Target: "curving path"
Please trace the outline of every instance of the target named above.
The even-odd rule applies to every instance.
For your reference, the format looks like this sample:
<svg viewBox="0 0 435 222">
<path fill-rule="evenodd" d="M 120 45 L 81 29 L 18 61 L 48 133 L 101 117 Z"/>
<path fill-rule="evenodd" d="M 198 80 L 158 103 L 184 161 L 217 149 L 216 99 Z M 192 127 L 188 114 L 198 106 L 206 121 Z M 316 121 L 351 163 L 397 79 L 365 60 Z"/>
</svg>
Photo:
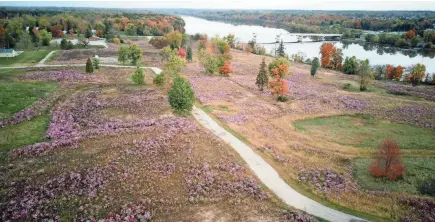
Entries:
<svg viewBox="0 0 435 222">
<path fill-rule="evenodd" d="M 312 215 L 331 221 L 343 222 L 348 221 L 366 221 L 366 220 L 347 214 L 325 206 L 300 194 L 289 186 L 267 162 L 258 155 L 247 145 L 220 126 L 202 110 L 197 108 L 194 105 L 192 113 L 195 118 L 206 128 L 210 130 L 214 134 L 226 142 L 235 149 L 261 181 L 283 201 L 288 205 L 306 212 Z"/>
</svg>

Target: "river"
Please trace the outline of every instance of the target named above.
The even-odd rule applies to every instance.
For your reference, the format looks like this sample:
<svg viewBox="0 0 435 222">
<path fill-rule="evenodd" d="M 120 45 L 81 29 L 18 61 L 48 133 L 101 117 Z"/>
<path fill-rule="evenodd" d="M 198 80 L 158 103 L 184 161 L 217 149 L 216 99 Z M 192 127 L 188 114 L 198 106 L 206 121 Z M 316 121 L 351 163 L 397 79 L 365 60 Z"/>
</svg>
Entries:
<svg viewBox="0 0 435 222">
<path fill-rule="evenodd" d="M 380 65 L 391 64 L 396 66 L 399 65 L 406 67 L 419 63 L 424 64 L 429 73 L 435 73 L 435 52 L 426 52 L 422 50 L 398 49 L 400 48 L 382 46 L 364 43 L 346 43 L 346 41 L 334 42 L 334 44 L 343 50 L 343 58 L 354 56 L 358 59 L 369 59 L 371 65 Z M 186 23 L 185 28 L 187 34 L 192 34 L 201 33 L 206 34 L 210 37 L 217 36 L 223 37 L 229 34 L 234 34 L 240 42 L 247 42 L 253 39 L 255 34 L 257 43 L 268 43 L 275 42 L 278 34 L 284 42 L 296 42 L 298 38 L 287 31 L 282 29 L 265 27 L 252 25 L 235 25 L 223 22 L 211 21 L 189 16 L 181 16 Z M 311 42 L 309 38 L 304 38 L 300 43 L 285 43 L 286 54 L 290 55 L 295 54 L 300 52 L 306 55 L 307 58 L 320 57 L 319 50 L 323 42 Z M 277 44 L 261 44 L 267 49 L 269 53 L 273 52 Z"/>
</svg>

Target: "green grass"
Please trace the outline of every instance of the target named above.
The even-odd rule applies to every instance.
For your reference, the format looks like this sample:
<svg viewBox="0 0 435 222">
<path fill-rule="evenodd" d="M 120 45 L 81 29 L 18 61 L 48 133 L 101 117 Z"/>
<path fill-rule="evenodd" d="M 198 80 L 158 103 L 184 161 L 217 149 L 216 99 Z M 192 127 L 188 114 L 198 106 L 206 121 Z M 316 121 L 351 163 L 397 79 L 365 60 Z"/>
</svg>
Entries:
<svg viewBox="0 0 435 222">
<path fill-rule="evenodd" d="M 374 177 L 367 171 L 373 159 L 362 159 L 356 159 L 354 162 L 354 170 L 353 174 L 361 188 L 369 190 L 374 190 L 402 192 L 407 192 L 413 194 L 419 194 L 418 188 L 423 182 L 434 177 L 435 167 L 435 158 L 404 158 L 402 163 L 406 166 L 406 171 L 402 179 L 391 181 L 385 178 L 378 178 Z"/>
<path fill-rule="evenodd" d="M 389 138 L 397 142 L 402 149 L 426 149 L 435 150 L 435 131 L 404 124 L 399 124 L 381 120 L 365 115 L 355 115 L 353 116 L 336 116 L 296 121 L 293 124 L 297 130 L 303 131 L 321 138 L 340 144 L 366 148 L 376 148 L 384 139 Z"/>
<path fill-rule="evenodd" d="M 0 119 L 6 118 L 30 105 L 36 100 L 44 96 L 49 92 L 53 91 L 56 87 L 56 83 L 32 82 L 12 82 L 2 81 L 0 84 Z"/>
<path fill-rule="evenodd" d="M 9 80 L 10 80 L 17 77 L 24 76 L 26 74 L 26 70 L 24 69 L 0 69 L 0 81 Z"/>
<path fill-rule="evenodd" d="M 0 58 L 0 66 L 19 66 L 32 65 L 37 63 L 45 57 L 50 51 L 42 50 L 38 51 L 25 51 L 19 55 L 15 57 L 11 58 Z"/>
<path fill-rule="evenodd" d="M 28 144 L 33 144 L 39 142 L 45 141 L 46 139 L 44 135 L 47 129 L 49 121 L 49 115 L 43 115 L 28 121 L 23 122 L 17 125 L 9 125 L 4 128 L 0 128 L 0 152 L 3 153 L 15 148 L 21 147 Z"/>
</svg>

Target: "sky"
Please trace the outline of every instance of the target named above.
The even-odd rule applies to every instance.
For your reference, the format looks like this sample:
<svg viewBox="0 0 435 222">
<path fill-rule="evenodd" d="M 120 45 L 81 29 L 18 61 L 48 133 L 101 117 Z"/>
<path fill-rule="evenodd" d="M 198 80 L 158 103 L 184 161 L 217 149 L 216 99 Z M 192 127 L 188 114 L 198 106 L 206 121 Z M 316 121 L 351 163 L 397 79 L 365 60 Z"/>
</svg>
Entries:
<svg viewBox="0 0 435 222">
<path fill-rule="evenodd" d="M 435 0 L 412 1 L 414 0 L 402 1 L 380 0 L 376 1 L 346 0 L 347 1 L 339 0 L 189 0 L 162 0 L 158 1 L 154 0 L 130 1 L 41 1 L 0 1 L 0 6 L 44 6 L 67 7 L 86 7 L 109 8 L 190 8 L 213 9 L 291 9 L 314 10 L 426 10 L 435 11 Z"/>
</svg>

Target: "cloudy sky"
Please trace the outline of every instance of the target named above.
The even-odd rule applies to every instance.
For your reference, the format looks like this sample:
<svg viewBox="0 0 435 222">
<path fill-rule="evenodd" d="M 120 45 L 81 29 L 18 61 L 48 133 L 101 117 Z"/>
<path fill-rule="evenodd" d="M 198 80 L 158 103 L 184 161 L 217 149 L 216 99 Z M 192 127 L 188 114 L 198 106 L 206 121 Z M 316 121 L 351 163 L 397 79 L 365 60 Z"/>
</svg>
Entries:
<svg viewBox="0 0 435 222">
<path fill-rule="evenodd" d="M 332 0 L 189 0 L 162 0 L 158 1 L 154 0 L 143 0 L 141 1 L 54 1 L 16 1 L 12 2 L 8 1 L 0 1 L 0 6 L 47 6 L 70 7 L 88 7 L 121 8 L 198 8 L 221 9 L 294 9 L 317 10 L 430 10 L 435 11 L 435 0 L 417 1 L 410 0 L 406 1 L 400 1 L 382 0 L 374 1 L 348 0 L 344 1 Z"/>
</svg>

